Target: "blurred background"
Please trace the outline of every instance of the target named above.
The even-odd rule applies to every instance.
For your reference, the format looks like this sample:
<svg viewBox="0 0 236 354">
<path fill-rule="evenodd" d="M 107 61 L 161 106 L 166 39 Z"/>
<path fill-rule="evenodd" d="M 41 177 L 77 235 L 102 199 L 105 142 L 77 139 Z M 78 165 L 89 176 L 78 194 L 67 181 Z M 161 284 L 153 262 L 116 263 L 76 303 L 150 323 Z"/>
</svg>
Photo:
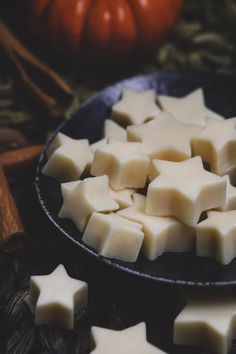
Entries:
<svg viewBox="0 0 236 354">
<path fill-rule="evenodd" d="M 209 70 L 231 74 L 235 72 L 236 50 L 236 0 L 167 0 L 131 1 L 131 16 L 127 12 L 123 0 L 109 2 L 102 0 L 90 1 L 56 1 L 38 0 L 8 1 L 0 0 L 0 15 L 5 24 L 0 33 L 0 128 L 13 128 L 22 132 L 29 143 L 43 143 L 49 132 L 57 126 L 63 118 L 71 113 L 89 96 L 104 87 L 126 77 L 162 69 L 180 69 Z M 53 68 L 68 85 L 71 92 L 59 85 L 58 81 L 48 75 L 49 68 Z M 41 71 L 29 56 L 33 53 L 36 58 L 49 66 L 46 71 Z M 4 33 L 6 24 L 20 42 L 20 47 Z M 42 94 L 53 95 L 54 102 L 42 102 Z M 24 43 L 29 51 L 25 57 L 21 47 Z M 146 3 L 146 8 L 138 8 L 137 3 Z M 138 38 L 133 39 L 133 26 Z M 131 23 L 131 17 L 136 24 Z M 41 91 L 37 92 L 39 86 Z"/>
</svg>

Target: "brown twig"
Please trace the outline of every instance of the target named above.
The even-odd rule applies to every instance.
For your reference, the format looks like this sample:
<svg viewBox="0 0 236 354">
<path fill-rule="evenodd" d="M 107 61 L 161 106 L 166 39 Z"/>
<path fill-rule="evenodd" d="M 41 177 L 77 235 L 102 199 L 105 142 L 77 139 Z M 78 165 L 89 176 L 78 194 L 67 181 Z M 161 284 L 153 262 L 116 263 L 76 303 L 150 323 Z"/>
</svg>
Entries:
<svg viewBox="0 0 236 354">
<path fill-rule="evenodd" d="M 14 65 L 22 81 L 39 101 L 52 115 L 62 115 L 68 108 L 72 102 L 73 98 L 73 94 L 71 89 L 67 83 L 53 70 L 47 65 L 41 61 L 26 48 L 16 37 L 2 20 L 0 20 L 0 42 L 9 58 Z"/>
<path fill-rule="evenodd" d="M 4 243 L 9 240 L 12 236 L 20 234 L 24 234 L 24 230 L 17 207 L 7 181 L 5 174 L 6 171 L 9 171 L 22 168 L 22 167 L 31 165 L 38 157 L 43 150 L 43 146 L 40 145 L 36 146 L 31 146 L 19 149 L 12 151 L 5 152 L 0 155 L 0 245 Z"/>
<path fill-rule="evenodd" d="M 1 219 L 0 228 L 0 243 L 6 242 L 8 240 L 13 236 L 19 234 L 23 234 L 24 230 L 21 221 L 18 210 L 15 203 L 13 196 L 11 192 L 5 175 L 2 166 L 0 169 L 0 221 Z"/>
</svg>

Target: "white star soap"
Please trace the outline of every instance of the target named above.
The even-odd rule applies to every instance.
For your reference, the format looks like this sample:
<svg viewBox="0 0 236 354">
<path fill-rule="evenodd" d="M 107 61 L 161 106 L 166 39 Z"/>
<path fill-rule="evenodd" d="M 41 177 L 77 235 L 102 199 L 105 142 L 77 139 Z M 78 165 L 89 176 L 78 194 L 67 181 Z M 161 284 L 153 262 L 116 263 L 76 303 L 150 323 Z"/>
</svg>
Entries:
<svg viewBox="0 0 236 354">
<path fill-rule="evenodd" d="M 172 161 L 182 161 L 191 157 L 191 139 L 202 130 L 202 128 L 194 125 L 186 124 L 179 122 L 167 113 L 161 113 L 158 118 L 154 119 L 151 121 L 142 125 L 136 126 L 130 126 L 127 128 L 128 138 L 129 141 L 138 141 L 142 142 L 142 151 L 151 158 L 155 158 Z"/>
<path fill-rule="evenodd" d="M 232 295 L 213 297 L 207 297 L 205 294 L 204 298 L 200 298 L 196 300 L 191 300 L 174 321 L 174 343 L 176 344 L 194 346 L 200 345 L 211 349 L 214 354 L 227 354 L 229 350 L 232 339 L 236 335 L 235 331 L 236 321 L 236 298 Z"/>
<path fill-rule="evenodd" d="M 226 199 L 225 204 L 223 207 L 219 208 L 217 208 L 217 210 L 222 211 L 236 210 L 236 187 L 235 187 L 231 184 L 230 179 L 228 175 L 222 177 L 226 180 Z"/>
<path fill-rule="evenodd" d="M 142 188 L 145 186 L 149 170 L 149 166 L 150 160 L 145 154 L 141 152 L 141 143 L 135 142 L 123 142 L 112 140 L 106 146 L 96 149 L 94 159 L 91 168 L 91 173 L 93 176 L 108 175 L 111 187 L 117 190 L 128 188 Z"/>
<path fill-rule="evenodd" d="M 133 205 L 133 201 L 132 196 L 136 190 L 132 189 L 125 189 L 117 191 L 113 189 L 113 188 L 109 186 L 109 191 L 112 198 L 119 204 L 119 208 L 121 209 L 129 207 Z M 62 194 L 64 197 L 64 194 L 72 192 L 73 194 L 73 190 L 78 186 L 81 181 L 82 180 L 79 180 L 75 181 L 63 183 L 62 182 L 61 187 Z"/>
<path fill-rule="evenodd" d="M 147 214 L 159 216 L 174 216 L 189 226 L 196 226 L 202 212 L 211 209 L 224 206 L 226 194 L 226 182 L 223 178 L 204 170 L 201 158 L 197 157 L 181 162 L 173 162 L 158 160 L 155 163 L 156 170 L 158 171 L 158 176 L 149 184 L 147 193 L 146 212 Z"/>
<path fill-rule="evenodd" d="M 194 156 L 201 155 L 203 161 L 209 163 L 211 171 L 217 174 L 222 175 L 226 174 L 229 169 L 236 166 L 236 118 L 227 119 L 222 121 L 219 121 L 212 118 L 207 118 L 206 127 L 196 136 L 192 140 L 192 151 Z"/>
<path fill-rule="evenodd" d="M 112 108 L 112 119 L 125 126 L 132 124 L 141 124 L 159 115 L 160 110 L 156 104 L 155 99 L 156 96 L 155 91 L 151 90 L 143 91 L 138 92 L 127 88 L 124 88 L 122 92 L 122 97 L 120 101 L 115 104 Z"/>
<path fill-rule="evenodd" d="M 95 153 L 95 152 L 97 148 L 105 146 L 108 142 L 108 141 L 107 137 L 104 138 L 90 145 L 92 152 Z M 93 159 L 94 155 L 93 153 L 93 157 L 92 157 Z"/>
<path fill-rule="evenodd" d="M 185 123 L 199 125 L 204 126 L 206 117 L 208 116 L 221 121 L 223 117 L 207 108 L 205 105 L 203 91 L 201 88 L 199 88 L 185 96 L 180 98 L 167 96 L 163 95 L 158 96 L 158 100 L 163 110 L 171 114 L 179 121 Z"/>
<path fill-rule="evenodd" d="M 90 218 L 83 236 L 83 242 L 96 250 L 100 254 L 105 257 L 118 259 L 127 262 L 134 262 L 137 260 L 143 241 L 144 236 L 142 230 L 141 232 L 142 227 L 140 224 L 126 220 L 118 215 L 113 213 L 109 214 L 93 213 Z"/>
<path fill-rule="evenodd" d="M 143 228 L 144 236 L 143 251 L 145 255 L 149 260 L 153 260 L 160 256 L 166 252 L 183 252 L 192 251 L 195 246 L 195 232 L 193 229 L 182 223 L 173 217 L 162 217 L 152 216 L 145 214 L 146 197 L 139 194 L 134 194 L 133 198 L 134 200 L 134 206 L 118 211 L 117 214 L 132 221 L 142 224 Z"/>
<path fill-rule="evenodd" d="M 85 170 L 88 164 L 91 163 L 91 152 L 88 141 L 89 140 L 83 139 L 79 140 L 72 144 L 65 144 L 58 148 L 52 153 L 47 162 L 42 169 L 42 173 L 56 179 L 60 182 L 64 182 L 71 181 L 79 179 L 82 174 Z"/>
<path fill-rule="evenodd" d="M 60 211 L 58 216 L 61 218 L 66 218 L 71 219 L 79 230 L 81 232 L 83 231 L 89 219 L 90 215 L 94 212 L 108 212 L 113 211 L 119 209 L 119 206 L 111 196 L 110 194 L 108 176 L 101 176 L 99 177 L 90 177 L 85 179 L 79 183 L 77 185 L 75 188 L 68 186 L 68 185 L 62 188 L 63 198 L 63 204 Z"/>
<path fill-rule="evenodd" d="M 104 125 L 104 136 L 108 138 L 113 138 L 122 141 L 127 141 L 127 134 L 126 130 L 115 122 L 109 119 L 106 119 Z"/>
<path fill-rule="evenodd" d="M 76 145 L 77 140 L 74 139 L 60 132 L 58 133 L 57 133 L 55 137 L 47 149 L 47 157 L 49 158 L 55 150 L 62 146 L 69 145 Z"/>
<path fill-rule="evenodd" d="M 110 187 L 110 192 L 113 199 L 119 204 L 120 208 L 121 209 L 129 207 L 133 205 L 133 201 L 132 197 L 133 193 L 134 195 L 135 189 L 128 188 L 119 190 L 117 191 Z"/>
<path fill-rule="evenodd" d="M 140 323 L 136 325 L 120 331 L 113 330 L 97 327 L 92 327 L 92 336 L 96 347 L 90 354 L 140 354 L 165 354 L 164 352 L 147 342 L 146 335 L 146 327 L 145 323 Z"/>
<path fill-rule="evenodd" d="M 51 274 L 42 276 L 31 276 L 30 281 L 30 301 L 35 307 L 35 324 L 40 325 L 57 324 L 61 325 L 67 329 L 74 329 L 74 312 L 84 307 L 87 303 L 87 296 L 88 288 L 87 283 L 70 277 L 67 273 L 63 265 L 59 265 Z"/>
<path fill-rule="evenodd" d="M 229 264 L 236 256 L 236 209 L 231 211 L 207 211 L 208 218 L 197 225 L 196 230 L 196 250 L 197 256 L 204 257 L 210 257 L 215 259 L 219 262 L 224 265 Z"/>
</svg>

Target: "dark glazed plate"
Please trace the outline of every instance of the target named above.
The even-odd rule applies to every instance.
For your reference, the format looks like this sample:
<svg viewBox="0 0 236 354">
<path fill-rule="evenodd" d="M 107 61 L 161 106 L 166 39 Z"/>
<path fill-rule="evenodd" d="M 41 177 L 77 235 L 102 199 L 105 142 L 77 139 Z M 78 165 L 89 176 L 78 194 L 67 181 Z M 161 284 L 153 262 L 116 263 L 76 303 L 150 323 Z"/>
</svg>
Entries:
<svg viewBox="0 0 236 354">
<path fill-rule="evenodd" d="M 199 87 L 203 87 L 207 106 L 227 118 L 236 115 L 236 77 L 224 74 L 217 74 L 203 72 L 171 71 L 163 71 L 150 75 L 140 76 L 118 83 L 106 89 L 90 99 L 84 104 L 66 121 L 58 128 L 54 135 L 60 131 L 74 138 L 88 138 L 91 143 L 101 139 L 104 120 L 109 117 L 111 107 L 119 98 L 122 86 L 125 85 L 136 90 L 154 89 L 159 94 L 166 94 L 176 96 L 182 96 Z M 47 160 L 44 152 L 40 159 L 37 169 L 36 187 L 39 200 L 44 211 L 50 220 L 62 234 L 71 240 L 77 246 L 81 248 L 99 261 L 103 262 L 108 265 L 144 278 L 148 278 L 160 282 L 191 286 L 223 286 L 236 284 L 236 259 L 227 266 L 222 266 L 212 259 L 198 258 L 193 254 L 165 254 L 154 261 L 149 261 L 141 255 L 136 263 L 127 263 L 102 257 L 82 242 L 82 236 L 70 220 L 60 219 L 57 216 L 62 204 L 62 198 L 60 190 L 60 184 L 54 180 L 42 174 L 41 170 Z"/>
</svg>

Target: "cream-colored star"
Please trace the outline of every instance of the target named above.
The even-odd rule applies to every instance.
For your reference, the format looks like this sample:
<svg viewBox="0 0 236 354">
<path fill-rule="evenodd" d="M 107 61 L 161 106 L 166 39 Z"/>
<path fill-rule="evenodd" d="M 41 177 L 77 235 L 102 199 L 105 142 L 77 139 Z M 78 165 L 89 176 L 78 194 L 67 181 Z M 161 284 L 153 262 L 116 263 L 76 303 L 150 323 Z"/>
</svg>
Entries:
<svg viewBox="0 0 236 354">
<path fill-rule="evenodd" d="M 60 182 L 64 182 L 76 180 L 81 176 L 91 163 L 91 161 L 93 154 L 87 139 L 80 139 L 76 140 L 69 137 L 61 133 L 58 133 L 50 145 L 47 151 L 48 160 L 42 169 L 42 173 L 56 179 Z"/>
<path fill-rule="evenodd" d="M 230 181 L 229 175 L 223 176 L 226 182 L 226 197 L 225 204 L 223 207 L 219 208 L 217 208 L 217 210 L 222 211 L 236 210 L 236 187 L 233 186 Z"/>
<path fill-rule="evenodd" d="M 202 130 L 202 128 L 194 125 L 186 124 L 179 122 L 167 113 L 161 113 L 158 118 L 154 119 L 151 121 L 142 125 L 136 126 L 130 126 L 127 128 L 128 138 L 129 141 L 138 141 L 142 142 L 142 151 L 150 157 L 160 159 L 172 161 L 182 161 L 191 157 L 191 147 L 190 142 L 192 138 Z"/>
<path fill-rule="evenodd" d="M 174 216 L 183 222 L 190 226 L 196 226 L 202 212 L 211 209 L 223 206 L 225 204 L 226 190 L 226 182 L 223 178 L 204 170 L 201 158 L 197 157 L 181 162 L 173 162 L 158 160 L 154 162 L 158 175 L 149 185 L 147 193 L 146 212 L 147 214 L 159 216 Z"/>
<path fill-rule="evenodd" d="M 143 228 L 144 236 L 143 251 L 145 255 L 149 260 L 153 260 L 166 252 L 183 252 L 192 251 L 195 246 L 195 232 L 193 229 L 182 223 L 173 217 L 160 217 L 147 215 L 145 212 L 146 201 L 146 197 L 137 193 L 133 195 L 134 202 L 134 206 L 118 211 L 117 214 L 132 221 L 142 224 Z"/>
<path fill-rule="evenodd" d="M 175 118 L 181 122 L 191 124 L 199 125 L 204 126 L 205 122 L 207 116 L 214 118 L 218 120 L 222 120 L 224 118 L 217 113 L 212 111 L 205 106 L 203 90 L 200 88 L 184 96 L 179 98 L 162 95 L 158 96 L 158 100 L 160 104 L 164 111 L 171 113 Z"/>
<path fill-rule="evenodd" d="M 135 91 L 128 88 L 124 88 L 122 92 L 122 99 L 118 102 L 112 107 L 112 119 L 124 125 L 137 124 L 141 124 L 148 120 L 149 120 L 155 117 L 160 113 L 160 109 L 158 107 L 155 102 L 155 95 L 156 97 L 155 91 L 151 90 L 143 91 Z"/>
<path fill-rule="evenodd" d="M 113 330 L 97 327 L 92 327 L 92 336 L 94 340 L 96 348 L 89 354 L 135 354 L 165 354 L 164 352 L 147 342 L 146 335 L 146 327 L 145 323 L 139 323 L 138 325 L 119 331 Z"/>
<path fill-rule="evenodd" d="M 116 191 L 111 187 L 109 185 L 109 191 L 111 196 L 119 205 L 120 209 L 127 208 L 133 205 L 133 201 L 132 197 L 133 193 L 134 195 L 135 189 L 130 189 L 128 188 Z M 66 195 L 68 193 L 73 193 L 73 190 L 78 186 L 81 181 L 82 180 L 78 180 L 78 181 L 63 183 L 61 185 L 62 196 Z"/>
<path fill-rule="evenodd" d="M 226 211 L 222 212 L 218 211 L 207 211 L 208 218 L 197 225 L 196 230 L 196 251 L 198 256 L 203 257 L 210 257 L 214 258 L 224 265 L 229 264 L 236 256 L 236 209 L 231 211 Z"/>
<path fill-rule="evenodd" d="M 206 127 L 197 135 L 192 139 L 192 151 L 194 156 L 201 156 L 204 162 L 207 162 L 210 166 L 211 171 L 217 174 L 222 175 L 226 174 L 229 169 L 236 166 L 236 118 L 233 118 L 221 121 L 216 120 L 212 118 L 207 118 L 206 123 Z"/>
<path fill-rule="evenodd" d="M 87 290 L 88 288 L 87 283 L 70 277 L 67 273 L 63 265 L 59 265 L 51 274 L 42 276 L 31 276 L 30 283 L 30 300 L 35 306 L 35 323 L 38 325 L 53 324 L 59 324 L 68 329 L 73 329 L 74 325 L 74 315 L 75 311 L 83 307 L 87 304 Z"/>
<path fill-rule="evenodd" d="M 150 160 L 148 156 L 141 152 L 141 143 L 135 142 L 124 142 L 113 140 L 105 146 L 96 149 L 91 168 L 91 173 L 93 176 L 108 175 L 110 184 L 114 189 L 118 190 L 126 188 L 141 188 L 145 186 L 146 181 L 149 169 Z"/>
<path fill-rule="evenodd" d="M 116 139 L 122 141 L 127 141 L 127 134 L 126 130 L 115 122 L 109 119 L 106 119 L 104 125 L 104 136 L 109 139 L 110 138 Z"/>
<path fill-rule="evenodd" d="M 205 293 L 205 296 L 194 300 L 190 300 L 186 307 L 182 310 L 175 320 L 174 325 L 174 344 L 197 346 L 199 345 L 210 348 L 215 354 L 227 354 L 229 350 L 232 339 L 235 337 L 236 315 L 236 299 L 233 295 L 215 296 L 207 296 Z"/>
<path fill-rule="evenodd" d="M 117 259 L 127 262 L 135 262 L 137 259 L 143 243 L 144 234 L 143 233 L 141 224 L 130 221 L 114 213 L 107 214 L 97 213 L 93 213 L 90 218 L 87 225 L 82 238 L 83 242 L 95 249 L 100 254 L 105 257 Z"/>
<path fill-rule="evenodd" d="M 100 212 L 107 212 L 119 209 L 119 205 L 115 201 L 110 194 L 108 176 L 101 176 L 99 177 L 90 177 L 85 179 L 76 185 L 67 185 L 62 188 L 63 198 L 63 203 L 61 209 L 59 213 L 59 218 L 67 218 L 72 220 L 81 233 L 84 229 L 92 213 L 97 211 Z"/>
</svg>

